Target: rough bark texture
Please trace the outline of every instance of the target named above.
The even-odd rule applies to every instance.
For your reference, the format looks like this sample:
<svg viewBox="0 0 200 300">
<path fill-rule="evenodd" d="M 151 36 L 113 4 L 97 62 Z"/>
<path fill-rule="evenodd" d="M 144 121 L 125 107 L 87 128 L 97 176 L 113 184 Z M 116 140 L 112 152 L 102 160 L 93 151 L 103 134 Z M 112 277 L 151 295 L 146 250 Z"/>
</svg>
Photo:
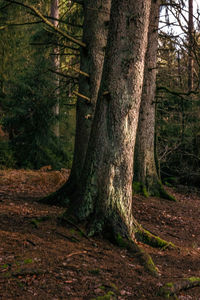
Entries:
<svg viewBox="0 0 200 300">
<path fill-rule="evenodd" d="M 81 56 L 80 69 L 90 76 L 88 77 L 80 74 L 79 83 L 79 93 L 90 99 L 90 103 L 82 98 L 80 96 L 77 100 L 76 117 L 76 127 L 75 146 L 73 162 L 71 173 L 68 181 L 56 192 L 40 200 L 44 203 L 53 204 L 59 204 L 65 206 L 68 201 L 67 196 L 68 194 L 72 194 L 76 189 L 79 183 L 80 176 L 85 159 L 92 123 L 95 108 L 100 84 L 107 41 L 108 27 L 110 16 L 110 12 L 111 0 L 84 0 L 84 13 L 83 36 L 83 41 L 86 45 L 86 47 L 81 49 Z"/>
<path fill-rule="evenodd" d="M 149 16 L 151 1 L 129 0 L 113 0 L 111 10 L 111 18 L 109 30 L 108 42 L 104 66 L 103 76 L 93 123 L 85 162 L 80 183 L 80 188 L 75 199 L 64 216 L 65 219 L 71 215 L 76 217 L 80 221 L 84 220 L 89 222 L 89 234 L 92 235 L 100 232 L 116 242 L 121 246 L 126 248 L 131 251 L 136 252 L 147 270 L 154 275 L 158 275 L 157 270 L 150 256 L 135 244 L 135 233 L 139 230 L 140 226 L 134 218 L 132 214 L 132 190 L 133 168 L 133 159 L 137 125 L 143 80 L 144 60 L 146 49 Z"/>
<path fill-rule="evenodd" d="M 147 192 L 149 192 L 153 184 L 159 180 L 158 179 L 155 163 L 154 152 L 155 119 L 155 95 L 156 87 L 157 57 L 158 35 L 158 29 L 159 13 L 160 1 L 158 0 L 156 1 L 152 1 L 149 27 L 148 40 L 148 45 L 145 60 L 144 80 L 141 103 L 137 134 L 137 138 L 135 156 L 135 168 L 134 181 L 142 183 L 147 189 Z"/>
<path fill-rule="evenodd" d="M 81 58 L 80 69 L 89 75 L 89 77 L 84 76 L 80 76 L 79 81 L 79 93 L 89 98 L 91 103 L 85 102 L 82 98 L 78 98 L 77 102 L 76 119 L 76 128 L 75 147 L 73 163 L 70 179 L 70 181 L 75 183 L 76 186 L 79 181 L 80 175 L 84 164 L 91 128 L 93 118 L 102 74 L 103 65 L 105 53 L 105 48 L 107 43 L 108 25 L 110 17 L 110 12 L 111 0 L 84 0 L 84 15 L 83 38 L 83 42 L 87 45 L 86 48 L 81 48 Z"/>
<path fill-rule="evenodd" d="M 188 90 L 189 92 L 193 90 L 194 88 L 194 66 L 193 49 L 194 43 L 193 36 L 194 32 L 193 15 L 193 0 L 188 0 L 189 9 L 188 24 L 188 38 L 189 42 L 188 47 Z"/>
<path fill-rule="evenodd" d="M 158 31 L 159 14 L 160 0 L 152 0 L 150 18 L 148 37 L 148 45 L 145 59 L 144 80 L 141 103 L 137 134 L 135 155 L 134 176 L 134 182 L 138 183 L 134 185 L 135 190 L 141 192 L 147 196 L 149 195 L 154 195 L 172 199 L 164 190 L 161 183 L 158 178 L 155 161 L 154 152 L 155 123 L 155 100 L 156 84 L 157 62 Z"/>
<path fill-rule="evenodd" d="M 73 203 L 72 211 L 80 221 L 89 218 L 93 222 L 90 225 L 90 233 L 105 231 L 111 231 L 118 236 L 129 237 L 133 240 L 137 226 L 132 214 L 132 193 L 133 161 L 134 149 L 139 110 L 143 80 L 144 60 L 146 49 L 150 5 L 151 1 L 114 0 L 112 3 L 110 27 L 102 82 L 93 123 L 87 154 L 81 182 L 81 187 L 78 204 Z"/>
<path fill-rule="evenodd" d="M 51 21 L 54 26 L 57 27 L 59 23 L 58 21 L 59 17 L 59 0 L 52 0 L 51 3 L 51 12 L 50 16 L 53 18 L 52 21 Z M 52 50 L 53 50 L 52 61 L 52 66 L 54 71 L 58 72 L 60 67 L 60 60 L 59 49 L 56 45 Z M 55 85 L 57 98 L 59 97 L 59 76 L 55 74 L 54 73 L 55 81 Z M 57 122 L 54 128 L 54 132 L 57 137 L 59 137 L 60 134 L 59 129 L 59 122 Z M 59 114 L 59 102 L 57 99 L 57 104 L 54 107 L 54 113 L 57 117 Z"/>
</svg>

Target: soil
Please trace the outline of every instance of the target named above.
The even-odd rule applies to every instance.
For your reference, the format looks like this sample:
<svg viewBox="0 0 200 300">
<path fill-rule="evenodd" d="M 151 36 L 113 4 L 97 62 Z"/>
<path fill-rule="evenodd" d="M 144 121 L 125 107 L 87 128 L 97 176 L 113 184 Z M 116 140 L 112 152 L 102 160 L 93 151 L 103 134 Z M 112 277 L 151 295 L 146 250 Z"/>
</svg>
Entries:
<svg viewBox="0 0 200 300">
<path fill-rule="evenodd" d="M 46 299 L 50 300 L 69 299 L 137 299 L 160 300 L 165 298 L 158 296 L 158 289 L 168 282 L 175 282 L 186 277 L 200 277 L 200 193 L 192 191 L 180 186 L 176 189 L 168 188 L 169 192 L 177 198 L 178 202 L 176 203 L 157 198 L 145 198 L 141 196 L 134 196 L 133 203 L 133 212 L 138 221 L 147 229 L 153 233 L 179 246 L 177 249 L 171 250 L 167 249 L 163 250 L 140 244 L 152 257 L 159 270 L 159 277 L 155 278 L 149 274 L 139 262 L 138 258 L 125 249 L 117 247 L 108 241 L 100 237 L 89 239 L 79 229 L 71 224 L 61 224 L 58 217 L 66 210 L 59 207 L 40 204 L 35 200 L 57 189 L 67 179 L 68 171 L 41 171 L 8 170 L 0 172 L 0 299 L 4 300 L 15 299 Z M 178 293 L 178 299 L 183 300 L 200 299 L 200 287 L 195 287 Z"/>
</svg>

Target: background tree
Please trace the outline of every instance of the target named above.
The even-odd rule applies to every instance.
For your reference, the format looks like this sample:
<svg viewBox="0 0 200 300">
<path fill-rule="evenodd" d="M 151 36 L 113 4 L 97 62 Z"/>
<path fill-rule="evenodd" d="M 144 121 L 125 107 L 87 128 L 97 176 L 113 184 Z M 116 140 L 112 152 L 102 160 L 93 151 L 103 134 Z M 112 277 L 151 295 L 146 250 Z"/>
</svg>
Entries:
<svg viewBox="0 0 200 300">
<path fill-rule="evenodd" d="M 166 193 L 158 176 L 155 161 L 155 104 L 156 84 L 157 62 L 158 33 L 159 16 L 160 6 L 160 1 L 156 1 L 152 1 L 149 25 L 148 38 L 148 44 L 145 59 L 144 79 L 139 118 L 137 133 L 134 170 L 134 187 L 136 191 L 143 192 L 145 196 L 151 195 L 164 197 L 171 200 L 175 199 Z"/>
<path fill-rule="evenodd" d="M 45 105 L 46 100 L 42 98 L 47 96 L 47 82 L 43 81 L 43 85 L 34 86 L 33 83 L 35 80 L 35 67 L 42 73 L 37 75 L 40 79 L 44 80 L 44 74 L 47 74 L 47 78 L 49 78 L 48 69 L 54 70 L 54 79 L 56 76 L 56 85 L 49 81 L 53 85 L 48 89 L 52 91 L 52 96 L 49 102 L 49 106 L 53 107 L 51 100 L 55 99 L 55 91 L 57 94 L 58 88 L 57 84 L 58 80 L 57 70 L 55 70 L 54 66 L 48 66 L 42 58 L 43 57 L 49 63 L 49 56 L 53 57 L 54 61 L 53 65 L 55 65 L 55 57 L 58 64 L 58 46 L 59 40 L 55 33 L 41 25 L 41 20 L 37 18 L 29 8 L 29 6 L 26 7 L 28 10 L 23 7 L 20 2 L 7 1 L 3 1 L 2 8 L 4 18 L 1 19 L 2 25 L 5 30 L 12 32 L 13 28 L 21 35 L 12 35 L 13 41 L 18 45 L 19 55 L 15 55 L 14 67 L 12 69 L 12 76 L 7 77 L 9 80 L 4 81 L 4 88 L 7 98 L 14 98 L 13 92 L 16 92 L 16 87 L 19 93 L 19 88 L 20 84 L 25 98 L 28 93 L 31 86 L 33 97 L 35 92 L 35 98 L 38 98 L 38 88 L 40 88 L 41 100 L 41 104 Z M 31 167 L 41 166 L 41 162 L 46 164 L 50 164 L 54 167 L 61 168 L 63 164 L 69 165 L 69 161 L 70 159 L 68 154 L 63 157 L 63 144 L 66 144 L 66 138 L 62 137 L 61 141 L 52 147 L 50 140 L 52 140 L 52 135 L 48 129 L 44 141 L 51 149 L 46 148 L 42 155 L 47 157 L 40 160 L 38 158 L 39 153 L 34 157 L 37 158 L 37 162 L 29 161 L 30 155 L 29 151 L 20 157 L 25 157 L 23 167 Z M 14 120 L 17 116 L 17 112 L 20 104 L 22 113 L 28 116 L 29 112 L 25 110 L 28 109 L 28 105 L 24 105 L 23 101 L 19 101 L 16 104 L 16 112 L 11 116 L 8 111 L 11 104 L 13 110 L 15 109 L 14 102 L 9 101 L 5 102 L 3 103 L 4 111 L 4 115 L 5 117 L 3 121 L 5 129 L 10 130 L 21 131 L 21 128 L 17 128 L 17 126 L 25 126 Z M 68 86 L 64 87 L 64 83 L 60 79 L 60 97 L 62 105 L 62 112 L 66 114 L 66 106 L 70 100 L 66 99 L 66 90 Z M 35 2 L 36 7 L 41 7 L 42 14 L 44 15 L 50 10 L 50 3 L 44 3 L 41 1 L 37 1 L 37 3 Z M 26 147 L 21 146 L 22 148 L 19 152 L 19 148 L 15 148 L 16 143 L 12 141 L 12 149 L 16 155 L 26 150 Z M 50 120 L 55 127 L 55 119 L 47 113 L 43 117 L 51 118 L 45 121 L 49 124 Z M 37 141 L 37 145 L 32 149 L 40 151 L 38 147 L 39 140 L 43 140 L 35 136 L 32 141 Z M 39 131 L 29 125 L 27 127 L 31 131 L 30 136 Z M 65 126 L 62 125 L 62 136 L 66 131 Z M 30 72 L 33 72 L 32 77 L 29 73 L 28 68 L 26 68 L 26 63 L 30 68 Z M 24 79 L 26 76 L 30 80 L 30 84 L 26 80 L 24 85 Z M 21 159 L 16 163 L 19 168 L 21 165 Z M 57 55 L 53 55 L 52 49 L 56 49 Z M 3 74 L 5 78 L 8 68 Z M 8 51 L 11 45 L 7 44 Z M 42 65 L 43 69 L 39 66 L 42 61 Z M 64 52 L 62 57 L 66 58 L 65 54 Z M 25 49 L 25 51 L 21 51 L 20 48 Z M 35 112 L 40 113 L 37 108 Z M 47 143 L 47 139 L 49 136 L 49 143 Z M 11 65 L 11 55 L 9 62 Z M 65 97 L 65 101 L 63 102 L 63 96 Z M 14 46 L 11 50 L 11 54 L 14 48 Z M 74 11 L 69 14 L 73 15 Z M 69 79 L 73 81 L 75 78 Z M 13 135 L 9 137 L 13 139 Z M 63 44 L 64 41 L 60 40 Z M 54 90 L 51 90 L 53 86 Z M 19 154 L 17 158 L 20 158 Z M 29 109 L 31 105 L 29 104 Z M 37 119 L 35 115 L 35 120 Z M 28 123 L 29 118 L 27 118 Z M 4 152 L 6 151 L 7 147 Z"/>
<path fill-rule="evenodd" d="M 188 14 L 188 90 L 191 91 L 193 90 L 194 86 L 194 63 L 193 54 L 194 40 L 193 35 L 194 37 L 194 32 L 193 13 L 193 0 L 188 0 L 189 11 Z"/>
<path fill-rule="evenodd" d="M 52 17 L 52 22 L 55 27 L 57 27 L 59 23 L 59 0 L 52 0 L 51 3 L 51 10 L 50 17 Z M 59 72 L 60 68 L 60 57 L 59 48 L 58 46 L 54 46 L 52 50 L 52 69 L 56 72 Z M 59 117 L 59 76 L 55 73 L 55 85 L 57 97 L 57 102 L 55 105 L 54 110 L 55 116 Z M 58 121 L 55 126 L 54 131 L 55 135 L 58 137 L 60 136 L 59 123 Z"/>
<path fill-rule="evenodd" d="M 160 163 L 161 176 L 167 184 L 190 183 L 196 184 L 199 180 L 197 168 L 199 164 L 199 156 L 197 156 L 199 128 L 198 124 L 199 114 L 199 91 L 198 84 L 199 78 L 198 46 L 198 34 L 193 29 L 192 55 L 193 61 L 193 91 L 188 91 L 188 58 L 189 60 L 188 20 L 185 14 L 187 7 L 176 7 L 176 13 L 173 14 L 183 33 L 178 35 L 172 32 L 161 32 L 159 40 L 158 72 L 157 89 L 157 123 L 158 155 Z M 197 23 L 195 24 L 193 28 L 197 28 Z M 194 20 L 198 20 L 195 16 Z"/>
</svg>

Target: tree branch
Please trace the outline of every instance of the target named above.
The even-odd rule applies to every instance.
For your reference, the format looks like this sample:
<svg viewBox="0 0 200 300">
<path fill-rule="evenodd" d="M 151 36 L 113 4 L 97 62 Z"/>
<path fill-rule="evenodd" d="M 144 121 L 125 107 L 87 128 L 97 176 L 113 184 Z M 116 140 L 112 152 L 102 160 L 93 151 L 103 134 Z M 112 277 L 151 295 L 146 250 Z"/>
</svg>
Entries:
<svg viewBox="0 0 200 300">
<path fill-rule="evenodd" d="M 198 92 L 196 91 L 191 91 L 186 93 L 173 91 L 166 87 L 162 86 L 158 87 L 157 86 L 157 91 L 162 90 L 163 90 L 169 93 L 180 97 L 185 96 L 190 96 L 192 94 L 198 94 Z"/>
<path fill-rule="evenodd" d="M 91 99 L 75 91 L 73 91 L 73 95 L 74 94 L 79 97 L 89 102 L 91 102 Z"/>
<path fill-rule="evenodd" d="M 38 17 L 48 26 L 50 27 L 55 31 L 76 44 L 80 45 L 78 46 L 86 47 L 86 44 L 81 41 L 78 40 L 74 38 L 65 32 L 60 29 L 61 28 L 56 27 L 46 18 L 40 13 L 40 11 L 33 6 L 22 3 L 17 1 L 11 0 L 4 0 L 6 1 L 10 3 L 11 3 L 15 4 L 20 5 L 32 11 Z"/>
<path fill-rule="evenodd" d="M 63 77 L 67 78 L 78 79 L 75 77 L 71 77 L 73 76 L 67 75 L 66 74 L 50 69 L 48 69 L 49 71 Z"/>
<path fill-rule="evenodd" d="M 32 25 L 36 24 L 43 23 L 42 21 L 33 21 L 33 22 L 19 23 L 5 23 L 4 25 L 9 27 L 12 26 L 19 26 L 28 25 Z"/>
</svg>

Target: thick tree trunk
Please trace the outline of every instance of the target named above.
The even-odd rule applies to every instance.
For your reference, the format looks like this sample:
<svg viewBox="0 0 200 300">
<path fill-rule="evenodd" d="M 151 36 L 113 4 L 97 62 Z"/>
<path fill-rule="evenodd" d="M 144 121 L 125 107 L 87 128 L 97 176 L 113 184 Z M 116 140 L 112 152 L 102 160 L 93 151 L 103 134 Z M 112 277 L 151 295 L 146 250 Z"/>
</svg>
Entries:
<svg viewBox="0 0 200 300">
<path fill-rule="evenodd" d="M 84 15 L 83 38 L 84 43 L 87 45 L 86 48 L 81 48 L 81 58 L 80 69 L 90 76 L 88 77 L 84 76 L 80 76 L 79 81 L 79 93 L 89 98 L 89 102 L 79 97 L 77 101 L 76 120 L 76 127 L 75 146 L 73 162 L 69 183 L 76 186 L 78 185 L 82 169 L 85 161 L 85 157 L 88 145 L 89 138 L 98 94 L 101 79 L 106 46 L 107 42 L 108 26 L 110 15 L 111 0 L 84 0 Z"/>
<path fill-rule="evenodd" d="M 85 162 L 77 195 L 64 216 L 63 219 L 75 216 L 78 221 L 85 221 L 89 223 L 88 226 L 89 234 L 92 235 L 100 232 L 110 238 L 114 239 L 119 245 L 137 253 L 148 271 L 153 275 L 157 275 L 157 271 L 149 255 L 139 248 L 134 241 L 137 233 L 141 232 L 141 227 L 134 218 L 132 214 L 132 190 L 133 168 L 133 159 L 137 125 L 143 80 L 144 60 L 146 49 L 147 35 L 151 0 L 142 1 L 140 0 L 112 0 L 111 17 L 107 48 L 104 66 L 103 77 L 99 94 L 93 123 Z"/>
<path fill-rule="evenodd" d="M 160 4 L 160 0 L 152 0 L 150 18 L 148 37 L 148 45 L 145 60 L 144 79 L 140 111 L 137 134 L 136 144 L 134 172 L 134 188 L 136 191 L 143 192 L 147 196 L 149 195 L 166 196 L 170 197 L 164 190 L 158 177 L 156 167 L 154 154 L 155 154 L 154 148 L 155 138 L 155 100 L 156 84 L 157 62 L 158 33 L 159 12 Z"/>
<path fill-rule="evenodd" d="M 51 12 L 50 17 L 51 15 L 52 19 L 51 21 L 54 26 L 57 27 L 59 23 L 58 21 L 59 17 L 59 0 L 52 0 L 51 3 Z M 54 46 L 52 50 L 53 54 L 51 60 L 52 58 L 52 66 L 54 71 L 58 72 L 60 67 L 60 61 L 59 48 L 56 46 Z M 55 74 L 54 73 L 55 81 L 55 86 L 57 98 L 57 102 L 55 106 L 54 107 L 54 113 L 57 118 L 59 115 L 59 76 Z M 57 137 L 61 136 L 60 135 L 59 124 L 59 122 L 57 122 L 54 128 L 54 132 Z"/>
<path fill-rule="evenodd" d="M 111 232 L 118 236 L 128 237 L 133 239 L 136 231 L 137 223 L 133 217 L 132 212 L 132 193 L 133 161 L 134 149 L 139 110 L 143 80 L 144 60 L 146 49 L 149 15 L 151 1 L 129 0 L 116 0 L 112 2 L 110 27 L 102 82 L 93 123 L 86 159 L 82 174 L 81 183 L 78 200 L 71 207 L 71 211 L 79 220 L 90 219 L 90 233 L 103 232 Z"/>
<path fill-rule="evenodd" d="M 86 45 L 86 48 L 81 48 L 81 56 L 80 69 L 90 76 L 80 75 L 79 82 L 79 94 L 85 96 L 91 100 L 89 101 L 85 100 L 81 97 L 77 98 L 76 119 L 76 125 L 75 148 L 72 168 L 70 176 L 67 182 L 56 192 L 42 199 L 41 202 L 51 204 L 58 204 L 65 205 L 68 200 L 66 200 L 67 195 L 71 195 L 76 190 L 79 183 L 81 173 L 85 159 L 91 128 L 93 118 L 101 79 L 106 45 L 107 41 L 108 27 L 110 16 L 110 12 L 111 0 L 100 0 L 96 1 L 92 0 L 84 0 L 84 14 L 83 37 L 83 41 Z"/>
</svg>

